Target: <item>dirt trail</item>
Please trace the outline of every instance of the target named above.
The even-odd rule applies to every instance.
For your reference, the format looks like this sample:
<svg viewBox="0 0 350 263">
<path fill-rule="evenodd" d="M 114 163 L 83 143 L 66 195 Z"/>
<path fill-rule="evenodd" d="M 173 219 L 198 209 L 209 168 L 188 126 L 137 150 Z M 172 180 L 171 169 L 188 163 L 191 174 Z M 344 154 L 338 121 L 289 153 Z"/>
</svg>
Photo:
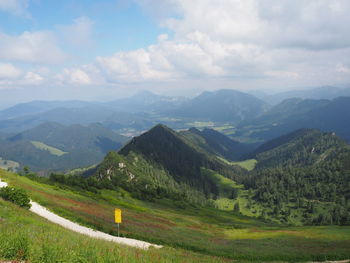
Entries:
<svg viewBox="0 0 350 263">
<path fill-rule="evenodd" d="M 101 239 L 121 244 L 143 249 L 147 249 L 150 247 L 160 248 L 163 246 L 153 244 L 146 242 L 138 240 L 113 236 L 100 231 L 96 231 L 90 228 L 82 226 L 78 224 L 66 219 L 51 212 L 44 207 L 35 202 L 31 202 L 31 206 L 30 211 L 38 215 L 47 219 L 48 220 L 65 228 L 81 234 L 89 236 L 94 238 Z M 7 183 L 0 180 L 0 187 L 6 187 Z"/>
</svg>

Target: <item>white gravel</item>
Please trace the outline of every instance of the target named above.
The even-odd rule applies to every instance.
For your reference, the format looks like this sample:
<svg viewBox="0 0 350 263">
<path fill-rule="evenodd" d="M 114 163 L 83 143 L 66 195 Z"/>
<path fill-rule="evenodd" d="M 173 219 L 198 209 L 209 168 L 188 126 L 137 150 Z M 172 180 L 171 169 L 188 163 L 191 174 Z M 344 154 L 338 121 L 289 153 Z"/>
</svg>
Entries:
<svg viewBox="0 0 350 263">
<path fill-rule="evenodd" d="M 66 219 L 51 212 L 44 207 L 35 202 L 30 201 L 31 205 L 30 211 L 38 215 L 47 219 L 48 220 L 65 228 L 81 234 L 89 236 L 94 238 L 101 239 L 121 244 L 143 249 L 148 249 L 149 247 L 162 248 L 162 246 L 153 244 L 146 242 L 138 240 L 113 236 L 100 231 L 96 231 L 90 228 L 82 226 L 78 224 Z M 2 182 L 0 178 L 0 187 L 6 187 L 8 183 Z"/>
</svg>

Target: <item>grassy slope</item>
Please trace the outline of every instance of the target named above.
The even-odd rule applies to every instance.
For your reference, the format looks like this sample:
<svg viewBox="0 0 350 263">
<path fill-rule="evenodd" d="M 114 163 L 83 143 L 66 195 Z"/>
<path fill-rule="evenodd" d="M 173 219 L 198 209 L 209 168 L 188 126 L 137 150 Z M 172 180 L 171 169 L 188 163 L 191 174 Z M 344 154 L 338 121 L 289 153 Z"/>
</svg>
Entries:
<svg viewBox="0 0 350 263">
<path fill-rule="evenodd" d="M 0 260 L 26 260 L 33 263 L 38 262 L 43 262 L 47 263 L 56 262 L 124 262 L 128 263 L 137 262 L 189 262 L 228 262 L 225 259 L 211 256 L 204 256 L 200 254 L 186 251 L 179 249 L 176 250 L 171 248 L 153 249 L 146 251 L 118 245 L 114 243 L 95 239 L 74 233 L 61 227 L 48 222 L 40 217 L 24 209 L 18 207 L 9 202 L 3 201 L 0 197 Z"/>
<path fill-rule="evenodd" d="M 32 144 L 37 148 L 42 150 L 49 151 L 51 155 L 61 156 L 65 154 L 67 154 L 68 153 L 54 147 L 50 146 L 38 141 L 31 141 Z"/>
<path fill-rule="evenodd" d="M 208 169 L 202 169 L 202 174 L 212 179 L 218 186 L 219 190 L 219 194 L 218 198 L 214 201 L 217 208 L 221 210 L 229 211 L 233 211 L 234 205 L 238 202 L 240 207 L 240 212 L 244 215 L 251 217 L 257 217 L 261 215 L 261 206 L 252 200 L 253 192 L 245 190 L 243 185 L 240 185 L 228 178 L 227 178 L 216 172 Z M 237 190 L 238 194 L 236 199 L 232 199 L 230 194 L 233 188 Z M 249 202 L 249 207 L 247 206 Z"/>
<path fill-rule="evenodd" d="M 205 254 L 217 255 L 245 260 L 306 260 L 342 259 L 350 258 L 350 227 L 284 227 L 266 223 L 250 218 L 228 212 L 211 209 L 179 208 L 174 207 L 172 203 L 164 201 L 164 204 L 147 203 L 130 198 L 127 193 L 117 193 L 110 191 L 102 191 L 101 195 L 86 193 L 79 194 L 68 189 L 63 189 L 57 186 L 47 186 L 16 175 L 1 171 L 0 177 L 7 180 L 12 185 L 20 186 L 28 191 L 32 199 L 44 205 L 55 212 L 73 220 L 106 232 L 115 233 L 115 226 L 113 222 L 113 209 L 117 207 L 122 208 L 124 217 L 120 232 L 125 236 L 133 237 L 175 247 L 199 252 Z"/>
<path fill-rule="evenodd" d="M 218 157 L 220 160 L 228 164 L 233 165 L 237 165 L 241 167 L 246 169 L 246 170 L 250 171 L 254 169 L 257 163 L 257 160 L 253 159 L 243 160 L 245 161 L 232 162 L 225 159 L 221 157 Z"/>
</svg>

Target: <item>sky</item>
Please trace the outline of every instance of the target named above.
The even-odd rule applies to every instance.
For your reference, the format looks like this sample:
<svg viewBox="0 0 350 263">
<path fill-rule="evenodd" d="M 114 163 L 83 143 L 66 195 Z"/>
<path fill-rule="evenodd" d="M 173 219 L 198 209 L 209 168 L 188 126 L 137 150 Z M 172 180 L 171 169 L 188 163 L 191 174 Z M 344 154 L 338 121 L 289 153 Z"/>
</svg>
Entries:
<svg viewBox="0 0 350 263">
<path fill-rule="evenodd" d="M 0 0 L 0 108 L 20 102 L 35 100 L 109 100 L 130 95 L 141 90 L 149 90 L 159 94 L 176 95 L 192 95 L 204 90 L 227 88 L 240 90 L 279 91 L 329 85 L 348 85 L 350 81 L 350 0 L 157 0 Z"/>
</svg>

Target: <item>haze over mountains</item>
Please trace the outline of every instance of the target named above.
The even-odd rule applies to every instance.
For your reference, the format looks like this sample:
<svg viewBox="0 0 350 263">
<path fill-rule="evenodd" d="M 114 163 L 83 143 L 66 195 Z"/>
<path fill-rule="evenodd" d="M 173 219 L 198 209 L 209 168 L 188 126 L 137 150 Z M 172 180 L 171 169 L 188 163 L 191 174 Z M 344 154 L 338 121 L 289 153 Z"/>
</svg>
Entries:
<svg viewBox="0 0 350 263">
<path fill-rule="evenodd" d="M 342 88 L 331 86 L 324 86 L 310 89 L 292 90 L 278 93 L 269 95 L 265 94 L 259 97 L 269 103 L 273 105 L 280 103 L 284 100 L 290 98 L 315 99 L 313 100 L 329 99 L 333 99 L 342 96 L 350 96 L 350 88 Z"/>
<path fill-rule="evenodd" d="M 261 100 L 249 94 L 233 90 L 219 90 L 212 92 L 204 92 L 198 96 L 190 100 L 185 102 L 176 109 L 172 111 L 166 112 L 171 116 L 183 117 L 189 119 L 206 120 L 218 122 L 225 122 L 238 123 L 243 120 L 253 118 L 266 111 L 269 107 L 269 105 Z"/>
<path fill-rule="evenodd" d="M 64 161 L 52 165 L 54 161 L 38 164 L 43 158 L 28 162 L 25 152 L 35 152 L 43 154 L 44 152 L 33 145 L 30 141 L 36 141 L 71 154 L 81 151 L 90 157 L 81 157 L 86 161 L 78 162 L 70 162 L 69 168 L 92 165 L 99 161 L 107 151 L 119 148 L 126 139 L 118 134 L 126 136 L 135 136 L 149 129 L 160 122 L 176 130 L 195 128 L 183 133 L 185 137 L 190 137 L 198 142 L 198 148 L 203 141 L 218 155 L 230 160 L 239 160 L 264 141 L 269 140 L 301 128 L 315 128 L 323 131 L 334 132 L 346 140 L 350 141 L 350 126 L 345 124 L 350 121 L 350 97 L 337 97 L 345 94 L 350 90 L 330 87 L 323 87 L 318 89 L 285 93 L 283 96 L 300 95 L 301 98 L 288 98 L 274 106 L 252 95 L 233 90 L 221 90 L 210 92 L 204 92 L 195 98 L 171 97 L 158 95 L 145 91 L 128 98 L 103 103 L 99 102 L 67 101 L 35 101 L 16 105 L 0 112 L 0 133 L 2 148 L 0 157 L 19 162 L 22 166 L 26 164 L 30 166 L 35 170 L 46 169 L 64 169 Z M 56 157 L 51 154 L 50 159 L 69 159 L 67 154 L 60 157 Z M 219 139 L 221 135 L 213 130 L 218 131 L 227 135 Z M 79 138 L 83 141 L 80 145 L 76 145 Z M 335 99 L 314 99 L 328 97 Z M 53 129 L 54 133 L 47 137 Z M 74 148 L 68 149 L 67 144 Z"/>
</svg>

